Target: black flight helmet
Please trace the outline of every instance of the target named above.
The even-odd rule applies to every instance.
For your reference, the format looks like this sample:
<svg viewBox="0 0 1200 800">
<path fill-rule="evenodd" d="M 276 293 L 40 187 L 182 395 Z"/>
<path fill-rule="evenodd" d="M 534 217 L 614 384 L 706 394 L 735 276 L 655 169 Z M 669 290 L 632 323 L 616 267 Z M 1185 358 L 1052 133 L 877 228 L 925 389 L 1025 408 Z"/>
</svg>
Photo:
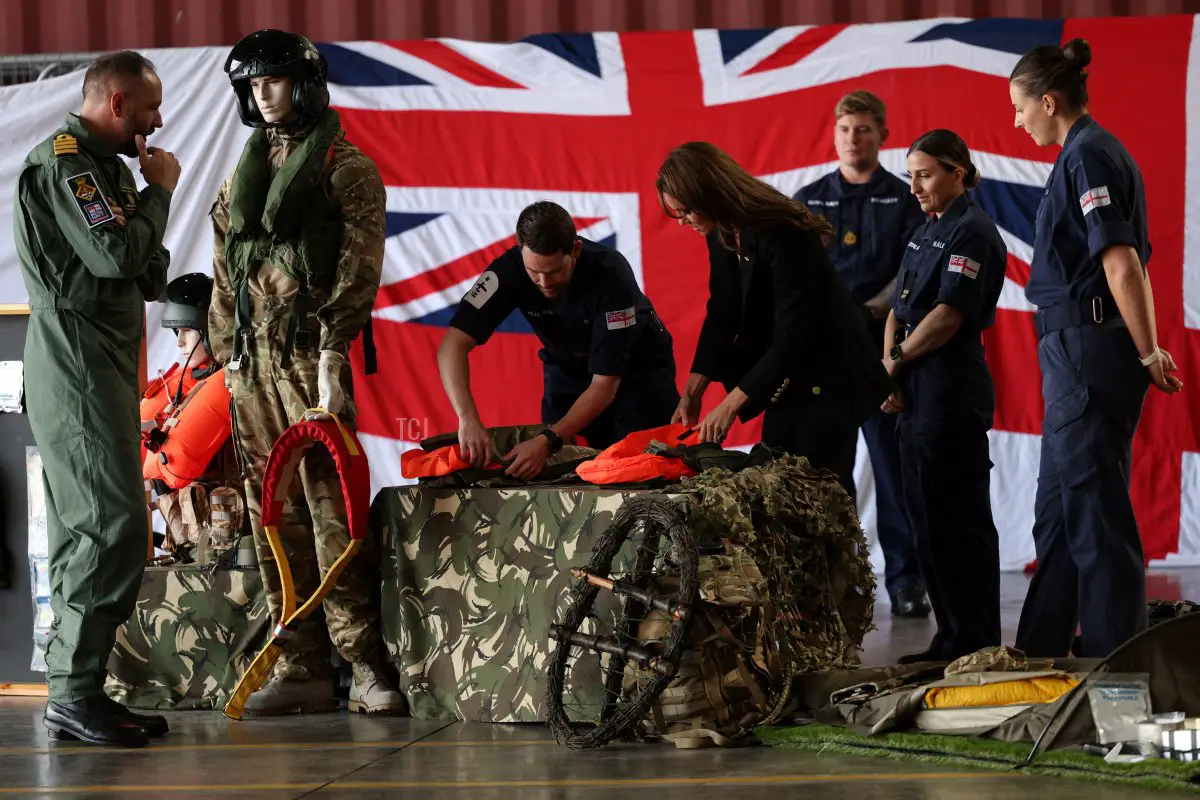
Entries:
<svg viewBox="0 0 1200 800">
<path fill-rule="evenodd" d="M 161 322 L 161 327 L 174 329 L 187 328 L 199 331 L 206 351 L 211 359 L 212 355 L 208 333 L 208 312 L 211 299 L 213 280 L 206 274 L 197 272 L 185 274 L 171 281 L 166 288 L 166 299 Z"/>
<path fill-rule="evenodd" d="M 305 127 L 319 119 L 329 106 L 329 94 L 327 86 L 328 62 L 310 40 L 300 35 L 274 29 L 263 29 L 248 35 L 233 47 L 225 63 L 225 69 L 236 94 L 238 111 L 243 124 L 253 127 L 273 127 L 273 123 L 266 122 L 258 109 L 250 82 L 252 78 L 272 76 L 292 78 L 293 84 L 292 105 L 300 127 Z"/>
</svg>

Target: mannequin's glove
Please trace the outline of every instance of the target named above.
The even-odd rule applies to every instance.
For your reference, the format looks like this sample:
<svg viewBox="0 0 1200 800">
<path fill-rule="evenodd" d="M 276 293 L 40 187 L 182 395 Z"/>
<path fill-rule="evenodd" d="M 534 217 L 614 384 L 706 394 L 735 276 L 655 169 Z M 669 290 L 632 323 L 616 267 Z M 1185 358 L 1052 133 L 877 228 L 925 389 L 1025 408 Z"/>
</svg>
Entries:
<svg viewBox="0 0 1200 800">
<path fill-rule="evenodd" d="M 340 380 L 340 374 L 344 361 L 344 356 L 332 350 L 321 350 L 317 376 L 318 400 L 318 407 L 325 409 L 329 414 L 311 412 L 305 414 L 305 420 L 320 419 L 329 419 L 331 414 L 336 414 L 340 412 L 344 401 L 344 395 Z"/>
</svg>

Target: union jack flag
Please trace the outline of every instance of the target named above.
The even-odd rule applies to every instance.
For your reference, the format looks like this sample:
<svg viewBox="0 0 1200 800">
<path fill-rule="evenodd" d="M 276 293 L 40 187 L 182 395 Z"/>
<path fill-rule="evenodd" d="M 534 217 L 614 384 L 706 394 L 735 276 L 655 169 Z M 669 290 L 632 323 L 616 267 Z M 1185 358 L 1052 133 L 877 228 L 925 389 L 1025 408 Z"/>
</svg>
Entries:
<svg viewBox="0 0 1200 800">
<path fill-rule="evenodd" d="M 972 196 L 996 222 L 1010 254 L 996 325 L 987 335 L 988 358 L 998 390 L 992 491 L 1005 568 L 1019 568 L 1034 557 L 1030 531 L 1042 409 L 1032 308 L 1022 296 L 1032 254 L 1034 216 L 1059 148 L 1040 148 L 1014 126 L 1007 79 L 1018 58 L 1032 47 L 1084 37 L 1094 49 L 1089 81 L 1092 114 L 1126 144 L 1142 168 L 1148 188 L 1159 342 L 1173 353 L 1185 380 L 1200 373 L 1200 238 L 1193 220 L 1200 218 L 1200 58 L 1192 16 L 1081 20 L 941 19 L 866 25 L 802 26 L 755 30 L 535 36 L 509 45 L 443 40 L 321 44 L 331 66 L 331 95 L 352 140 L 376 161 L 388 189 L 388 236 L 383 283 L 373 318 L 381 372 L 365 377 L 355 350 L 361 435 L 369 448 L 376 487 L 401 483 L 399 455 L 421 437 L 457 427 L 435 367 L 437 344 L 461 297 L 491 260 L 514 243 L 513 224 L 522 207 L 542 197 L 560 203 L 575 216 L 582 235 L 615 246 L 625 255 L 675 339 L 682 386 L 695 348 L 707 293 L 707 257 L 702 239 L 663 215 L 653 188 L 656 171 L 671 147 L 695 138 L 715 142 L 751 171 L 788 195 L 837 166 L 832 141 L 833 107 L 848 90 L 869 89 L 887 102 L 889 135 L 880 158 L 885 169 L 903 175 L 906 146 L 927 129 L 946 126 L 963 136 L 984 179 Z M 1200 409 L 1190 388 L 1173 399 L 1151 392 L 1135 445 L 1133 489 L 1148 558 L 1200 557 Z M 536 337 L 515 313 L 489 343 L 472 355 L 472 383 L 486 426 L 539 421 L 542 380 Z M 860 447 L 863 523 L 874 524 L 869 465 Z M 758 422 L 733 428 L 732 443 L 746 446 L 758 439 Z M 1132 99 L 1154 110 L 1154 125 L 1127 110 Z M 715 388 L 705 402 L 706 411 L 721 399 Z"/>
</svg>

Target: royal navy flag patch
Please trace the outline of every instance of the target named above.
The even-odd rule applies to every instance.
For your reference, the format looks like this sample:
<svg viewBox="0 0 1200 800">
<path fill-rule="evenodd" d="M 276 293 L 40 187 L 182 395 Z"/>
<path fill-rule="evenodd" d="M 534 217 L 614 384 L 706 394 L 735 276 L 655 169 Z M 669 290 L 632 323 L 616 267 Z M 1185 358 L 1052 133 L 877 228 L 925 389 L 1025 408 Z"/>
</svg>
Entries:
<svg viewBox="0 0 1200 800">
<path fill-rule="evenodd" d="M 980 266 L 979 262 L 973 260 L 963 255 L 951 255 L 949 262 L 948 271 L 960 273 L 972 279 L 977 277 Z"/>
</svg>

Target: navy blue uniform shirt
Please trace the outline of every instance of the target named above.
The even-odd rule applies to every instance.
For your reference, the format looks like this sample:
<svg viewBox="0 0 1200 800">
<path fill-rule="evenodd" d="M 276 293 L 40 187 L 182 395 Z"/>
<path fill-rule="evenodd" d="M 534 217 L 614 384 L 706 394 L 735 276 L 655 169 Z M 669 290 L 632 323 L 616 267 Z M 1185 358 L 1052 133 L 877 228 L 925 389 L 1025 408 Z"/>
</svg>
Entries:
<svg viewBox="0 0 1200 800">
<path fill-rule="evenodd" d="M 638 285 L 630 265 L 617 250 L 582 238 L 582 250 L 564 294 L 552 299 L 544 296 L 525 270 L 518 245 L 511 248 L 493 262 L 463 298 L 450 323 L 483 345 L 514 308 L 521 311 L 542 343 L 541 360 L 557 365 L 572 376 L 601 375 L 622 376 L 648 369 L 674 369 L 672 339 Z"/>
<path fill-rule="evenodd" d="M 834 235 L 827 245 L 827 251 L 837 270 L 840 279 L 850 290 L 853 298 L 860 306 L 882 291 L 897 274 L 906 244 L 926 218 L 907 183 L 878 166 L 866 184 L 847 184 L 838 169 L 802 188 L 794 196 L 814 213 L 823 215 L 834 227 Z"/>
<path fill-rule="evenodd" d="M 904 415 L 919 432 L 951 432 L 959 421 L 972 420 L 990 429 L 994 415 L 994 387 L 985 358 L 981 332 L 994 323 L 996 306 L 1003 286 L 1008 251 L 992 219 L 964 193 L 939 218 L 931 216 L 908 244 L 891 303 L 897 319 L 908 334 L 939 304 L 945 304 L 963 313 L 962 325 L 945 345 L 903 367 L 901 374 L 905 393 Z"/>
<path fill-rule="evenodd" d="M 897 319 L 914 329 L 937 304 L 946 304 L 960 311 L 965 317 L 957 337 L 964 334 L 976 338 L 979 333 L 993 324 L 1006 269 L 1007 249 L 994 223 L 988 215 L 964 192 L 940 218 L 931 216 L 907 244 L 892 300 Z"/>
<path fill-rule="evenodd" d="M 1105 302 L 1106 317 L 1116 313 L 1100 257 L 1103 250 L 1110 245 L 1131 245 L 1145 267 L 1151 256 L 1144 187 L 1140 170 L 1121 143 L 1086 114 L 1072 126 L 1052 171 L 1037 213 L 1034 251 L 1026 294 L 1028 300 L 1040 308 L 1068 302 L 1083 302 L 1099 295 Z"/>
</svg>

